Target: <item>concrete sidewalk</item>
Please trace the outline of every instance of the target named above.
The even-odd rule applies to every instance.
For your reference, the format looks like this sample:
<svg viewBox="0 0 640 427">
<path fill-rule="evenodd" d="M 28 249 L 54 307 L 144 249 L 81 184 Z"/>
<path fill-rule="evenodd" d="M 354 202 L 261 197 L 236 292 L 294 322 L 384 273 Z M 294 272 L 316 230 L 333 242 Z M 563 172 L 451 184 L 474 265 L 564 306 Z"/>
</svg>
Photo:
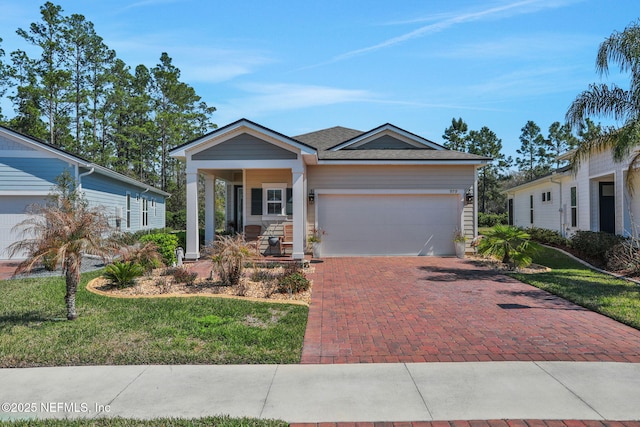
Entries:
<svg viewBox="0 0 640 427">
<path fill-rule="evenodd" d="M 605 362 L 470 362 L 466 363 L 366 364 L 329 365 L 115 366 L 0 369 L 0 419 L 117 416 L 139 418 L 175 417 L 190 418 L 222 414 L 281 419 L 290 422 L 352 422 L 519 419 L 586 420 L 640 420 L 640 364 Z"/>
</svg>

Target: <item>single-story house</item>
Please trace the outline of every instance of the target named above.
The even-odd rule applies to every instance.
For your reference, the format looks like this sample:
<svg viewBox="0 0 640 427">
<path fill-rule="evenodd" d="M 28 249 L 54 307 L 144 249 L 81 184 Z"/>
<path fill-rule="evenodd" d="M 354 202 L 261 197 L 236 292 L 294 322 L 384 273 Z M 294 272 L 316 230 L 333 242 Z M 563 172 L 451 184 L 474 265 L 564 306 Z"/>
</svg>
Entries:
<svg viewBox="0 0 640 427">
<path fill-rule="evenodd" d="M 485 157 L 449 150 L 438 144 L 390 124 L 367 131 L 336 127 L 290 137 L 244 118 L 171 150 L 170 156 L 186 160 L 187 202 L 187 259 L 196 259 L 200 256 L 198 244 L 198 176 L 203 175 L 205 182 L 205 241 L 214 240 L 216 228 L 226 228 L 226 224 L 214 225 L 214 187 L 216 179 L 224 181 L 227 186 L 226 221 L 240 232 L 248 225 L 260 225 L 264 231 L 275 224 L 291 223 L 293 228 L 292 257 L 297 260 L 304 257 L 307 239 L 316 230 L 321 236 L 322 256 L 401 255 L 450 255 L 455 253 L 453 237 L 457 230 L 472 238 L 477 233 L 476 212 L 477 169 L 492 159 Z"/>
<path fill-rule="evenodd" d="M 33 204 L 44 204 L 56 185 L 56 179 L 67 169 L 74 178 L 90 205 L 104 207 L 113 227 L 125 231 L 135 232 L 141 230 L 163 228 L 165 224 L 165 199 L 170 194 L 71 154 L 44 142 L 0 126 L 0 259 L 9 259 L 7 247 L 18 239 L 18 234 L 13 227 L 25 219 L 28 207 Z"/>
<path fill-rule="evenodd" d="M 640 216 L 640 200 L 631 193 L 625 183 L 630 159 L 622 162 L 615 162 L 610 151 L 594 152 L 589 159 L 581 163 L 575 171 L 568 167 L 562 168 L 549 175 L 506 190 L 508 200 L 509 224 L 521 227 L 536 227 L 554 230 L 568 237 L 577 230 L 600 231 L 626 236 L 639 234 L 635 230 L 638 225 L 637 220 Z M 634 189 L 640 189 L 640 179 L 635 179 Z M 569 160 L 571 152 L 560 158 Z"/>
</svg>

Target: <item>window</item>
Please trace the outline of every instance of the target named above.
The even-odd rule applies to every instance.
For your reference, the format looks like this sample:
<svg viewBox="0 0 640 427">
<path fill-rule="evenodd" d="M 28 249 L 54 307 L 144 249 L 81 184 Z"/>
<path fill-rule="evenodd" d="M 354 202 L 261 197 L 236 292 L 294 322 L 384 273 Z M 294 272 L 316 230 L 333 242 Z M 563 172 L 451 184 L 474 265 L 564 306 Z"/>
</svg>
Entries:
<svg viewBox="0 0 640 427">
<path fill-rule="evenodd" d="M 156 200 L 153 198 L 150 199 L 151 207 L 152 209 L 153 207 L 153 216 L 156 217 L 157 217 L 157 209 Z"/>
<path fill-rule="evenodd" d="M 542 202 L 551 202 L 551 192 L 549 191 L 542 193 Z"/>
<path fill-rule="evenodd" d="M 252 189 L 252 204 L 251 211 L 252 215 L 277 216 L 283 216 L 288 214 L 287 201 L 289 190 L 286 183 L 263 183 L 261 189 Z"/>
<path fill-rule="evenodd" d="M 283 193 L 282 189 L 266 189 L 266 215 L 281 215 L 283 212 Z"/>
<path fill-rule="evenodd" d="M 532 195 L 530 195 L 530 224 L 533 224 L 534 222 L 534 196 Z"/>
<path fill-rule="evenodd" d="M 576 188 L 575 186 L 570 188 L 570 199 L 571 207 L 571 227 L 577 227 L 577 186 Z"/>
<path fill-rule="evenodd" d="M 148 225 L 148 202 L 149 202 L 147 198 L 143 198 L 142 201 L 142 227 L 147 227 Z"/>
<path fill-rule="evenodd" d="M 126 197 L 126 227 L 127 229 L 131 228 L 131 194 L 127 192 Z"/>
</svg>

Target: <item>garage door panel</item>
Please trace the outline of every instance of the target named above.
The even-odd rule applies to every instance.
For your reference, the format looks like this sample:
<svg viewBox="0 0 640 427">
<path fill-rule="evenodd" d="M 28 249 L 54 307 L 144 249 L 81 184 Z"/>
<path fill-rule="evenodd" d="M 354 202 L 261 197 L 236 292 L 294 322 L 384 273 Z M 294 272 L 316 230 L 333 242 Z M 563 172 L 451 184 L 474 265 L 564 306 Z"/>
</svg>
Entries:
<svg viewBox="0 0 640 427">
<path fill-rule="evenodd" d="M 322 245 L 323 254 L 329 256 L 370 255 L 449 255 L 455 252 L 452 237 L 455 230 L 460 224 L 460 208 L 457 196 L 441 195 L 320 195 L 318 202 L 318 224 L 325 232 Z"/>
</svg>

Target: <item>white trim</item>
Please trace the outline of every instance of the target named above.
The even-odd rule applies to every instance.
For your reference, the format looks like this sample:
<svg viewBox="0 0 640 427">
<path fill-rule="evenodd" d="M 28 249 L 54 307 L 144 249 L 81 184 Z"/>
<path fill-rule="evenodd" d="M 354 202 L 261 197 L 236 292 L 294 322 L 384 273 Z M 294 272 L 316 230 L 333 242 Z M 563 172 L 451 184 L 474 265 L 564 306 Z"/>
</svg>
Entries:
<svg viewBox="0 0 640 427">
<path fill-rule="evenodd" d="M 262 183 L 262 192 L 263 190 L 262 199 L 262 219 L 265 220 L 275 219 L 286 218 L 286 205 L 287 183 Z M 280 191 L 281 195 L 281 199 L 279 203 L 281 204 L 281 213 L 277 214 L 268 214 L 268 207 L 269 203 L 267 193 L 270 190 L 275 190 Z"/>
<path fill-rule="evenodd" d="M 50 158 L 51 156 L 43 152 L 36 149 L 30 150 L 0 150 L 0 157 L 7 158 Z"/>
<path fill-rule="evenodd" d="M 0 196 L 48 196 L 50 193 L 50 191 L 36 190 L 27 191 L 17 190 L 0 190 Z"/>
<path fill-rule="evenodd" d="M 132 214 L 132 200 L 131 193 L 130 191 L 126 191 L 125 196 L 125 204 L 124 208 L 125 214 L 124 213 L 125 227 L 123 227 L 127 230 L 131 230 L 132 217 L 131 212 Z"/>
<path fill-rule="evenodd" d="M 587 178 L 590 180 L 596 180 L 602 178 L 613 176 L 615 178 L 616 173 L 617 171 L 615 169 L 604 173 L 600 173 L 596 175 L 591 175 Z"/>
<path fill-rule="evenodd" d="M 302 172 L 304 168 L 302 159 L 279 160 L 193 160 L 189 158 L 187 161 L 187 173 L 198 173 L 199 170 L 216 169 L 223 170 L 240 169 L 244 170 L 249 169 L 290 169 L 294 172 Z"/>
<path fill-rule="evenodd" d="M 420 147 L 420 146 L 427 147 L 437 150 L 444 150 L 444 147 L 417 135 L 412 134 L 391 124 L 387 124 L 367 132 L 355 138 L 340 144 L 330 149 L 330 151 L 338 151 L 346 147 L 351 147 L 349 146 L 357 147 L 358 145 L 365 144 L 376 137 L 393 134 L 403 137 L 404 138 L 397 138 L 408 143 L 407 140 L 413 141 L 413 145 Z"/>
<path fill-rule="evenodd" d="M 316 196 L 322 194 L 371 195 L 382 195 L 386 194 L 401 195 L 457 195 L 464 194 L 465 190 L 463 189 L 315 189 Z"/>
<path fill-rule="evenodd" d="M 260 127 L 244 119 L 242 119 L 232 125 L 212 132 L 182 147 L 170 151 L 170 156 L 175 158 L 187 156 L 221 142 L 242 133 L 248 133 L 257 136 L 256 134 L 267 137 L 273 141 L 288 146 L 291 152 L 291 147 L 295 147 L 303 154 L 316 154 L 316 150 L 303 144 L 297 142 L 291 138 L 279 134 L 266 128 Z M 286 147 L 280 145 L 282 148 Z"/>
<path fill-rule="evenodd" d="M 355 165 L 479 165 L 484 166 L 490 162 L 487 160 L 464 160 L 466 159 L 458 160 L 375 160 L 365 159 L 361 160 L 357 159 L 345 160 L 334 160 L 329 159 L 325 160 L 319 160 L 318 165 L 338 164 Z"/>
</svg>

